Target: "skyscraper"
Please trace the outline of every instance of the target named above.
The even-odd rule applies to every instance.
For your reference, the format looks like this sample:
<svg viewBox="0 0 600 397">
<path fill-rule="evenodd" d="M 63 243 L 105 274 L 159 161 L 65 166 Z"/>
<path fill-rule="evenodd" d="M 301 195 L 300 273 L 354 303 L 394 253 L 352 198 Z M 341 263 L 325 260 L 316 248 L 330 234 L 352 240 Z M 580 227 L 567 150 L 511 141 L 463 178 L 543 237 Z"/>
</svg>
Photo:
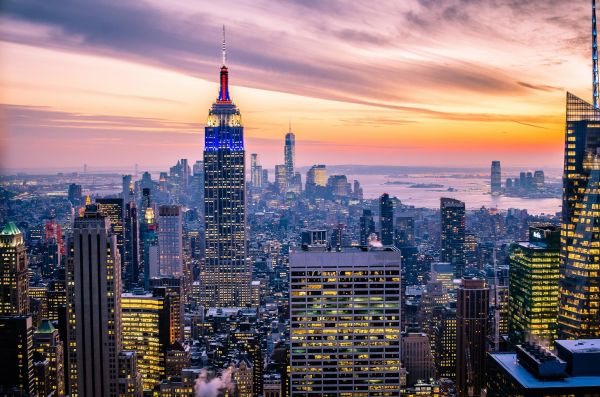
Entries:
<svg viewBox="0 0 600 397">
<path fill-rule="evenodd" d="M 457 353 L 456 368 L 458 397 L 479 396 L 485 381 L 484 377 L 485 369 L 487 325 L 488 321 L 489 289 L 483 279 L 462 279 L 458 290 L 457 301 L 456 321 Z"/>
<path fill-rule="evenodd" d="M 275 181 L 276 187 L 279 193 L 285 193 L 287 189 L 288 183 L 287 175 L 286 170 L 286 166 L 282 164 L 283 165 L 275 165 Z"/>
<path fill-rule="evenodd" d="M 14 223 L 10 222 L 0 232 L 0 315 L 7 316 L 23 316 L 29 313 L 28 278 L 28 268 L 26 250 L 23 233 L 17 227 Z"/>
<path fill-rule="evenodd" d="M 118 395 L 118 355 L 121 350 L 121 266 L 116 237 L 111 231 L 109 220 L 99 209 L 97 205 L 88 205 L 83 217 L 76 219 L 74 223 L 72 248 L 67 267 L 69 326 L 69 349 L 70 353 L 69 366 L 71 396 L 100 397 Z"/>
<path fill-rule="evenodd" d="M 137 369 L 142 375 L 142 383 L 144 391 L 151 391 L 160 381 L 165 374 L 165 354 L 170 344 L 170 306 L 167 297 L 153 296 L 153 294 L 136 290 L 132 293 L 126 293 L 121 296 L 122 311 L 123 349 L 137 352 Z"/>
<path fill-rule="evenodd" d="M 2 358 L 0 362 L 0 391 L 3 395 L 12 396 L 23 396 L 36 395 L 34 389 L 34 384 L 35 380 L 33 362 L 33 343 L 32 338 L 33 332 L 32 317 L 19 315 L 17 316 L 0 316 L 0 343 Z"/>
<path fill-rule="evenodd" d="M 394 206 L 392 201 L 387 193 L 385 193 L 379 198 L 380 218 L 380 239 L 382 244 L 386 246 L 392 246 L 394 243 Z"/>
<path fill-rule="evenodd" d="M 33 340 L 35 356 L 40 359 L 44 360 L 48 360 L 49 366 L 49 379 L 50 389 L 53 390 L 55 396 L 60 397 L 65 396 L 65 382 L 64 359 L 64 345 L 59 335 L 59 331 L 55 328 L 49 320 L 44 320 L 33 335 Z"/>
<path fill-rule="evenodd" d="M 493 195 L 501 193 L 501 165 L 500 161 L 492 161 L 491 168 L 491 192 Z"/>
<path fill-rule="evenodd" d="M 204 190 L 206 247 L 205 254 L 205 269 L 206 277 L 204 287 L 207 291 L 208 301 L 203 304 L 222 306 L 244 306 L 250 302 L 250 289 L 251 277 L 250 264 L 246 260 L 246 230 L 245 155 L 243 129 L 240 111 L 230 98 L 228 82 L 228 70 L 226 64 L 225 41 L 223 41 L 223 64 L 220 71 L 220 86 L 218 98 L 211 107 L 205 132 L 204 162 L 205 180 Z"/>
<path fill-rule="evenodd" d="M 307 171 L 306 180 L 305 190 L 309 193 L 313 194 L 317 191 L 319 187 L 325 187 L 327 183 L 327 173 L 325 165 L 320 164 L 318 165 L 314 165 Z"/>
<path fill-rule="evenodd" d="M 454 272 L 455 278 L 460 278 L 463 273 L 465 265 L 465 254 L 464 250 L 465 236 L 465 203 L 455 199 L 449 198 L 441 198 L 441 261 L 452 263 L 455 270 Z"/>
<path fill-rule="evenodd" d="M 125 211 L 123 198 L 97 198 L 95 201 L 98 206 L 98 209 L 109 219 L 111 231 L 116 237 L 118 250 L 122 260 L 125 256 L 125 226 L 124 217 Z"/>
<path fill-rule="evenodd" d="M 372 211 L 367 209 L 363 209 L 362 217 L 361 215 L 360 220 L 360 246 L 368 246 L 368 240 L 370 235 L 375 233 L 375 225 L 373 217 Z"/>
<path fill-rule="evenodd" d="M 136 286 L 139 282 L 140 270 L 139 233 L 138 213 L 133 194 L 130 194 L 124 210 L 124 247 L 123 270 L 125 277 L 124 283 L 126 288 L 130 289 Z"/>
<path fill-rule="evenodd" d="M 399 251 L 369 251 L 351 250 L 339 252 L 322 251 L 290 253 L 291 291 L 291 373 L 290 386 L 291 396 L 347 396 L 351 395 L 372 396 L 400 396 L 398 373 L 400 369 L 400 308 L 401 304 L 400 283 L 401 261 Z"/>
<path fill-rule="evenodd" d="M 158 230 L 158 241 L 159 257 L 160 275 L 165 276 L 183 276 L 183 236 L 181 207 L 177 205 L 163 205 L 159 207 Z"/>
<path fill-rule="evenodd" d="M 258 154 L 254 153 L 251 156 L 251 187 L 254 189 L 262 189 L 262 167 L 259 163 L 259 158 Z"/>
<path fill-rule="evenodd" d="M 124 203 L 127 203 L 129 201 L 130 195 L 133 191 L 132 176 L 130 175 L 123 175 L 122 178 L 122 192 L 121 196 L 123 200 Z"/>
<path fill-rule="evenodd" d="M 553 226 L 530 227 L 529 241 L 516 243 L 511 246 L 509 256 L 510 263 L 509 272 L 509 313 L 508 322 L 510 339 L 512 343 L 519 344 L 526 341 L 541 343 L 548 345 L 556 339 L 557 317 L 557 309 L 560 261 L 559 230 Z"/>
<path fill-rule="evenodd" d="M 291 125 L 289 130 L 285 137 L 284 158 L 286 177 L 289 185 L 293 176 L 295 172 L 295 134 L 291 132 Z"/>
<path fill-rule="evenodd" d="M 69 185 L 68 192 L 68 199 L 71 203 L 73 206 L 77 206 L 81 205 L 83 201 L 82 194 L 82 189 L 81 185 L 75 184 L 73 183 Z"/>
<path fill-rule="evenodd" d="M 559 292 L 558 337 L 566 339 L 591 338 L 600 338 L 600 278 L 598 271 L 600 264 L 600 114 L 592 105 L 567 92 L 567 109 L 563 185 L 562 226 L 561 233 L 561 259 Z"/>
</svg>

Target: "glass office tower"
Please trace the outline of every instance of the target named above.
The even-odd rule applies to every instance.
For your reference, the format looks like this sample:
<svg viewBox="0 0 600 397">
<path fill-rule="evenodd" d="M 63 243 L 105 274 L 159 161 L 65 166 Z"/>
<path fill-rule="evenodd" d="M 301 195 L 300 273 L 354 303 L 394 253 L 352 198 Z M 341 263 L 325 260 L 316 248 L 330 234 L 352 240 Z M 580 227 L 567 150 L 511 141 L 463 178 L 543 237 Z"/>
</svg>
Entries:
<svg viewBox="0 0 600 397">
<path fill-rule="evenodd" d="M 563 195 L 561 241 L 561 257 L 558 326 L 558 335 L 561 339 L 596 338 L 600 337 L 600 113 L 592 105 L 569 93 L 567 97 L 565 147 L 563 183 Z"/>
</svg>

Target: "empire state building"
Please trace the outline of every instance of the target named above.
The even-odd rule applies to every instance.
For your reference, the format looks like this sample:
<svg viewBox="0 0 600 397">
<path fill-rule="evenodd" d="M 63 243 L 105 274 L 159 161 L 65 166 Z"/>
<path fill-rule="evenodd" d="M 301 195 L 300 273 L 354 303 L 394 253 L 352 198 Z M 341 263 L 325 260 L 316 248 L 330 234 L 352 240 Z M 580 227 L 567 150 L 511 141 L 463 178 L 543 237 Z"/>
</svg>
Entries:
<svg viewBox="0 0 600 397">
<path fill-rule="evenodd" d="M 240 112 L 230 97 L 228 83 L 228 70 L 226 62 L 225 39 L 223 36 L 223 64 L 220 70 L 220 87 L 218 97 L 210 109 L 207 124 L 205 129 L 204 166 L 205 181 L 204 186 L 205 226 L 206 239 L 205 266 L 201 275 L 202 286 L 200 300 L 202 304 L 220 307 L 245 307 L 250 301 L 250 289 L 251 277 L 250 264 L 246 259 L 246 211 L 245 188 L 245 154 L 242 122 Z"/>
</svg>

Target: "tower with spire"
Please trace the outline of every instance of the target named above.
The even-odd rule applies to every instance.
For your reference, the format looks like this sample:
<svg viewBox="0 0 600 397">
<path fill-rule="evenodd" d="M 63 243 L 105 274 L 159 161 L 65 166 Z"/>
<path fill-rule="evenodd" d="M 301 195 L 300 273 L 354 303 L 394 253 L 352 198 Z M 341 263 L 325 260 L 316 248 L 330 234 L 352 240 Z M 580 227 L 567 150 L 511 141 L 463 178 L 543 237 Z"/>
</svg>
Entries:
<svg viewBox="0 0 600 397">
<path fill-rule="evenodd" d="M 205 266 L 201 275 L 202 292 L 200 299 L 203 305 L 226 307 L 243 307 L 250 302 L 250 292 L 251 274 L 249 264 L 246 260 L 246 206 L 245 183 L 245 152 L 242 121 L 240 111 L 230 98 L 229 89 L 225 31 L 223 26 L 222 63 L 220 70 L 220 84 L 218 96 L 209 111 L 208 120 L 205 129 L 204 164 L 204 198 L 206 243 Z"/>
<path fill-rule="evenodd" d="M 294 177 L 295 167 L 295 135 L 292 131 L 291 126 L 291 122 L 290 120 L 287 134 L 285 136 L 284 159 L 286 175 L 287 182 L 288 186 L 291 186 L 292 178 Z"/>
<path fill-rule="evenodd" d="M 598 253 L 600 246 L 600 170 L 600 113 L 598 101 L 598 57 L 595 0 L 592 0 L 592 49 L 593 71 L 593 104 L 589 103 L 568 92 L 567 96 L 562 214 L 560 254 L 561 258 L 559 284 L 558 337 L 562 339 L 581 339 L 600 338 L 600 277 L 598 271 L 600 267 L 600 257 Z"/>
</svg>

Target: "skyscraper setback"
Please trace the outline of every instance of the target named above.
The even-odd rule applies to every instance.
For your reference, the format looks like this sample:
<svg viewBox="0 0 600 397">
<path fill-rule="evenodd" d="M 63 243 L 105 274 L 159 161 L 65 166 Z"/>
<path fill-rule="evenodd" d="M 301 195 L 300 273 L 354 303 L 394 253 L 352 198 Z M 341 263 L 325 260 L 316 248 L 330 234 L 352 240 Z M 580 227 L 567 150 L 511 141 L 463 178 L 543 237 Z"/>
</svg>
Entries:
<svg viewBox="0 0 600 397">
<path fill-rule="evenodd" d="M 250 302 L 250 290 L 251 276 L 250 267 L 246 260 L 246 208 L 245 185 L 245 155 L 243 129 L 240 111 L 230 98 L 228 80 L 228 69 L 226 63 L 225 41 L 223 39 L 223 64 L 220 71 L 220 86 L 218 98 L 210 109 L 207 124 L 205 129 L 204 166 L 205 177 L 204 192 L 206 242 L 205 275 L 203 282 L 207 300 L 204 304 L 223 306 L 244 306 Z"/>
<path fill-rule="evenodd" d="M 69 337 L 69 376 L 72 396 L 100 397 L 117 395 L 118 383 L 118 355 L 121 350 L 121 264 L 116 237 L 111 231 L 108 218 L 99 210 L 97 205 L 88 205 L 83 217 L 76 219 L 74 224 L 72 256 L 68 260 L 67 271 L 68 287 Z"/>
</svg>

